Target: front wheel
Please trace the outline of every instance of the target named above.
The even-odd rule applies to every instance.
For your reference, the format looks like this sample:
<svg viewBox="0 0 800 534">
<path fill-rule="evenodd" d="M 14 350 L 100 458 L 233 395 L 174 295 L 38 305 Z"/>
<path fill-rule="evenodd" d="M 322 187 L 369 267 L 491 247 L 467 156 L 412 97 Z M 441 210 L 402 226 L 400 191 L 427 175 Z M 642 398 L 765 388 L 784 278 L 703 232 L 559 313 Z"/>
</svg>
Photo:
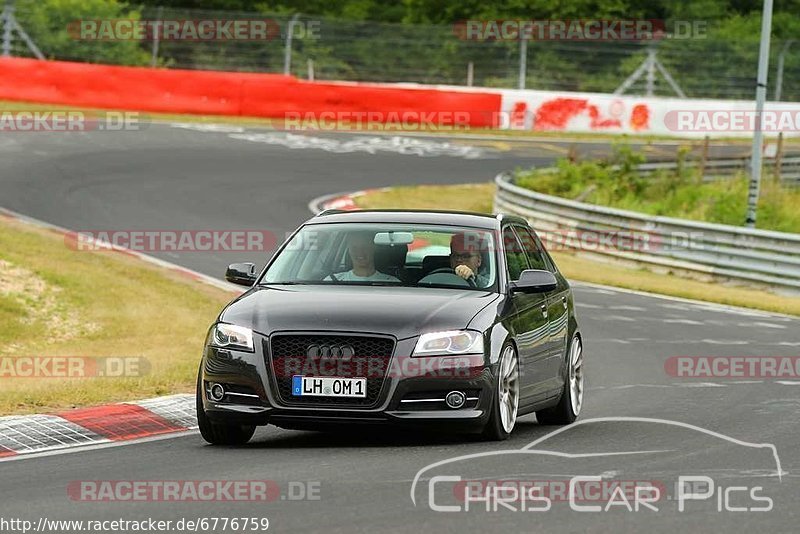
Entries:
<svg viewBox="0 0 800 534">
<path fill-rule="evenodd" d="M 584 377 L 582 344 L 579 336 L 575 334 L 572 339 L 568 350 L 567 375 L 559 403 L 553 407 L 542 410 L 536 412 L 537 421 L 541 424 L 550 425 L 564 425 L 573 423 L 579 415 L 583 405 L 585 381 Z"/>
<path fill-rule="evenodd" d="M 517 354 L 513 343 L 507 342 L 503 348 L 498 366 L 495 392 L 493 399 L 490 418 L 483 430 L 483 434 L 486 439 L 495 440 L 505 440 L 510 436 L 515 426 L 518 412 L 519 400 L 519 367 Z"/>
<path fill-rule="evenodd" d="M 203 406 L 202 397 L 203 393 L 202 380 L 199 373 L 198 377 L 196 399 L 196 407 L 198 426 L 201 434 L 205 441 L 213 445 L 242 445 L 248 442 L 252 437 L 255 431 L 255 426 L 249 425 L 243 425 L 221 424 L 210 421 L 206 414 Z"/>
</svg>

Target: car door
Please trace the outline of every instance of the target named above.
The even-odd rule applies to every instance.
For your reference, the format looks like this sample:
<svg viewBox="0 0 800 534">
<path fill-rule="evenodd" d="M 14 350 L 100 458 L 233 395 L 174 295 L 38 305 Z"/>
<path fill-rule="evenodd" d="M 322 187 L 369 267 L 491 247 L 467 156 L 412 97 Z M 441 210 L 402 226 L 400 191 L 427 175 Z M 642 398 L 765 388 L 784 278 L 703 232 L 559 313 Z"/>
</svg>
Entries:
<svg viewBox="0 0 800 534">
<path fill-rule="evenodd" d="M 519 352 L 521 376 L 521 396 L 527 404 L 538 400 L 546 396 L 549 378 L 547 369 L 548 361 L 547 345 L 549 324 L 546 298 L 544 294 L 528 294 L 516 292 L 510 295 L 512 310 L 508 322 Z M 529 262 L 523 248 L 511 226 L 503 227 L 502 234 L 507 277 L 508 281 L 516 281 L 522 271 L 529 268 Z"/>
<path fill-rule="evenodd" d="M 549 322 L 548 329 L 548 338 L 546 342 L 547 361 L 545 366 L 547 375 L 550 377 L 548 389 L 557 393 L 563 384 L 563 377 L 562 372 L 567 344 L 568 326 L 569 289 L 563 278 L 559 276 L 554 266 L 548 259 L 540 240 L 530 228 L 520 225 L 515 225 L 514 228 L 518 235 L 532 269 L 548 270 L 554 274 L 559 282 L 558 288 L 545 294 Z"/>
</svg>

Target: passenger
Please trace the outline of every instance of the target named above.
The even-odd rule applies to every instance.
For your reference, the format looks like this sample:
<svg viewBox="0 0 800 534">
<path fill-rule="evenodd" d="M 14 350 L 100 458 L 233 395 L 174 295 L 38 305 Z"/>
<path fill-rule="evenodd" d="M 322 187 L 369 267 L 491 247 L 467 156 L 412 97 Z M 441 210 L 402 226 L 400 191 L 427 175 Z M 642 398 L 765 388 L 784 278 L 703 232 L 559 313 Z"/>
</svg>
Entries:
<svg viewBox="0 0 800 534">
<path fill-rule="evenodd" d="M 398 278 L 389 275 L 376 270 L 375 265 L 375 255 L 374 232 L 355 232 L 348 235 L 347 239 L 348 253 L 352 263 L 352 270 L 340 273 L 332 274 L 325 279 L 342 282 L 401 282 Z"/>
</svg>

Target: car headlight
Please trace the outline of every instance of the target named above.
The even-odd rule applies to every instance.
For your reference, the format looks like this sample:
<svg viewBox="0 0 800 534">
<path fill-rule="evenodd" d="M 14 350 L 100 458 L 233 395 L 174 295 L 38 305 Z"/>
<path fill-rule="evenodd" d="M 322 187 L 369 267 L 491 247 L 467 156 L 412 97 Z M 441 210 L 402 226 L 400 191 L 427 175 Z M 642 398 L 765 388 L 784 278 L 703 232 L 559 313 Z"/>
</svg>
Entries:
<svg viewBox="0 0 800 534">
<path fill-rule="evenodd" d="M 248 328 L 231 324 L 217 323 L 213 328 L 211 334 L 211 344 L 218 347 L 225 348 L 233 348 L 252 352 L 254 351 L 253 336 L 252 330 Z"/>
<path fill-rule="evenodd" d="M 446 331 L 422 334 L 417 342 L 412 356 L 437 356 L 472 354 L 483 354 L 484 350 L 483 337 L 480 332 L 468 330 L 460 330 L 456 331 Z"/>
</svg>

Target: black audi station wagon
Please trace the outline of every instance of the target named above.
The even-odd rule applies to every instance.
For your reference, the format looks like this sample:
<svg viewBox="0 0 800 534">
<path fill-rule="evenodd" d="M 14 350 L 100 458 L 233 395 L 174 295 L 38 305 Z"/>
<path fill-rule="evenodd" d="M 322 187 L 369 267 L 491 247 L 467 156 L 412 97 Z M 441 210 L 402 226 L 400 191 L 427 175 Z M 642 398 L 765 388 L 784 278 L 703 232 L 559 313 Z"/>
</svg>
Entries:
<svg viewBox="0 0 800 534">
<path fill-rule="evenodd" d="M 307 221 L 282 245 L 260 274 L 252 263 L 232 264 L 225 279 L 250 288 L 224 308 L 208 332 L 198 377 L 197 414 L 201 435 L 212 444 L 243 444 L 251 438 L 256 426 L 270 424 L 289 429 L 328 429 L 356 423 L 425 426 L 448 432 L 481 433 L 490 440 L 508 438 L 519 416 L 535 412 L 539 423 L 568 425 L 578 417 L 584 400 L 583 345 L 570 287 L 526 220 L 513 216 L 430 211 L 371 210 L 346 212 L 329 210 Z"/>
</svg>

